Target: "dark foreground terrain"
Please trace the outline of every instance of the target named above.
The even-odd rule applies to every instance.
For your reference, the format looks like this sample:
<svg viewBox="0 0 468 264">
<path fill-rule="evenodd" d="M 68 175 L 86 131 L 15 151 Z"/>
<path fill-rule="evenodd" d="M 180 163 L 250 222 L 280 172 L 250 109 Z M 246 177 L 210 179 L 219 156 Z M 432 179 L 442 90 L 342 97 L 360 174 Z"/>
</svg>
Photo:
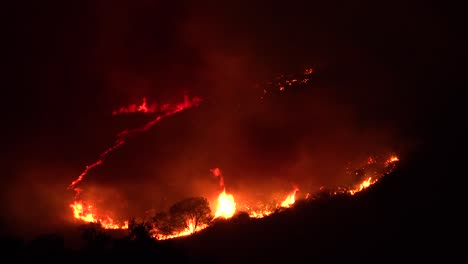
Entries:
<svg viewBox="0 0 468 264">
<path fill-rule="evenodd" d="M 407 160 L 403 160 L 398 168 L 368 189 L 353 196 L 346 195 L 322 196 L 310 201 L 297 201 L 293 208 L 279 212 L 263 219 L 251 219 L 240 215 L 228 221 L 221 221 L 193 236 L 167 241 L 156 241 L 145 238 L 144 234 L 132 240 L 127 234 L 114 235 L 97 230 L 81 242 L 83 246 L 78 249 L 70 248 L 60 233 L 41 236 L 31 241 L 25 241 L 11 237 L 3 237 L 3 257 L 9 257 L 16 262 L 24 261 L 33 262 L 43 260 L 80 263 L 99 260 L 112 262 L 117 261 L 145 262 L 168 261 L 211 263 L 235 263 L 259 261 L 315 262 L 368 261 L 377 262 L 414 260 L 419 261 L 438 259 L 447 260 L 456 256 L 458 251 L 454 239 L 460 231 L 456 230 L 454 211 L 448 206 L 451 202 L 445 191 L 450 174 L 448 148 L 442 153 L 428 149 L 413 154 Z M 434 150 L 443 151 L 440 146 L 433 145 Z"/>
</svg>

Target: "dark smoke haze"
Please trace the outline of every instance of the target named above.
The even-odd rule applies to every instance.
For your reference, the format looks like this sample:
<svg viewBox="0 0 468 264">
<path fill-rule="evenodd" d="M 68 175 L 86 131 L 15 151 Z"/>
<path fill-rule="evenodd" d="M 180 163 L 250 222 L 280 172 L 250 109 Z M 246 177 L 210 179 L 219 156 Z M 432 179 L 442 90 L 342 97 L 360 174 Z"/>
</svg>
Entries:
<svg viewBox="0 0 468 264">
<path fill-rule="evenodd" d="M 112 110 L 148 98 L 152 103 L 182 101 L 184 92 L 205 99 L 201 105 L 165 119 L 148 131 L 130 140 L 107 158 L 103 165 L 90 172 L 80 185 L 88 197 L 122 217 L 141 216 L 148 209 L 163 210 L 179 199 L 199 194 L 213 201 L 219 192 L 218 180 L 209 171 L 216 166 L 222 170 L 227 188 L 236 198 L 288 193 L 297 185 L 301 191 L 298 196 L 316 190 L 321 186 L 348 183 L 344 170 L 348 162 L 360 162 L 370 155 L 396 152 L 403 157 L 421 143 L 420 136 L 443 97 L 425 92 L 426 76 L 434 71 L 434 61 L 440 61 L 446 37 L 440 17 L 428 3 L 397 5 L 382 8 L 373 5 L 371 1 L 345 4 L 309 3 L 201 4 L 196 1 L 173 3 L 169 1 L 82 1 L 78 4 L 41 1 L 22 8 L 18 16 L 11 20 L 12 30 L 11 68 L 16 71 L 9 85 L 12 95 L 6 96 L 8 113 L 3 124 L 13 129 L 6 131 L 2 198 L 3 226 L 22 234 L 38 233 L 72 221 L 69 206 L 74 194 L 66 188 L 100 153 L 111 145 L 117 132 L 142 125 L 152 117 L 144 115 L 112 116 Z M 281 73 L 298 73 L 311 66 L 318 70 L 311 76 L 311 86 L 301 91 L 286 91 L 283 96 L 259 101 L 262 90 L 254 85 L 271 80 Z"/>
</svg>

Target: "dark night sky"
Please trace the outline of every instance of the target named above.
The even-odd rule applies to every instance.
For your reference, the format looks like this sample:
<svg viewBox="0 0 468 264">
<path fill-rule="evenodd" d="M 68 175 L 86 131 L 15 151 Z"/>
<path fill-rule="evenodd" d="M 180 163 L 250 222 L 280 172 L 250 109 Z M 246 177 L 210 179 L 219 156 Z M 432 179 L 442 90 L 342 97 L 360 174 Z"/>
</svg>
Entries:
<svg viewBox="0 0 468 264">
<path fill-rule="evenodd" d="M 72 197 L 65 187 L 111 143 L 116 132 L 146 120 L 110 116 L 112 109 L 138 101 L 144 96 L 156 102 L 180 100 L 184 91 L 203 97 L 206 102 L 199 107 L 166 119 L 157 127 L 126 144 L 89 178 L 88 187 L 124 196 L 127 203 L 166 205 L 160 202 L 163 196 L 171 201 L 188 193 L 197 194 L 208 186 L 216 192 L 216 181 L 209 173 L 210 168 L 218 166 L 225 171 L 226 181 L 235 192 L 252 183 L 262 186 L 282 178 L 283 191 L 289 191 L 291 182 L 301 182 L 310 187 L 337 182 L 331 175 L 338 170 L 337 164 L 380 150 L 409 151 L 441 131 L 436 120 L 442 119 L 454 86 L 461 54 L 449 53 L 463 46 L 457 31 L 460 24 L 458 16 L 449 16 L 446 7 L 423 1 L 394 1 L 384 4 L 374 1 L 353 1 L 346 3 L 327 1 L 232 3 L 213 3 L 194 1 L 120 1 L 47 1 L 16 3 L 6 20 L 6 57 L 9 69 L 3 87 L 3 138 L 2 209 L 7 225 L 13 222 L 27 230 L 32 219 L 44 218 L 35 228 L 69 217 L 66 205 Z M 287 94 L 281 99 L 261 104 L 254 102 L 260 92 L 253 84 L 271 79 L 279 73 L 300 72 L 308 65 L 318 65 L 313 87 L 300 94 Z"/>
</svg>

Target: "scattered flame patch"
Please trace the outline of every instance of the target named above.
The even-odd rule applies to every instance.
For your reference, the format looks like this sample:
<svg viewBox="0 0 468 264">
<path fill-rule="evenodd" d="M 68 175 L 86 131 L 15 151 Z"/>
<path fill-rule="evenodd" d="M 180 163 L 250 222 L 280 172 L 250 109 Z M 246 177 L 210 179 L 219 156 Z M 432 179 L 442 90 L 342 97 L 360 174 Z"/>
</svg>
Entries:
<svg viewBox="0 0 468 264">
<path fill-rule="evenodd" d="M 76 192 L 74 203 L 70 204 L 75 219 L 86 222 L 100 223 L 104 229 L 128 229 L 129 221 L 119 222 L 108 216 L 103 217 L 98 216 L 96 208 L 84 202 L 79 198 L 81 190 L 77 186 L 92 169 L 102 164 L 107 156 L 125 143 L 130 137 L 146 131 L 165 117 L 170 116 L 185 109 L 198 105 L 202 100 L 198 97 L 190 98 L 185 94 L 183 102 L 175 104 L 149 104 L 144 97 L 141 104 L 131 104 L 113 111 L 113 115 L 136 113 L 157 114 L 152 120 L 140 127 L 125 130 L 117 134 L 116 139 L 113 145 L 101 153 L 96 161 L 86 166 L 80 175 L 68 187 Z M 345 194 L 353 195 L 366 189 L 375 183 L 382 177 L 392 171 L 399 159 L 396 155 L 391 155 L 384 160 L 374 157 L 370 157 L 363 162 L 363 167 L 352 173 L 353 182 L 359 182 L 351 186 L 334 188 L 331 194 Z M 309 84 L 310 76 L 314 72 L 314 68 L 308 68 L 300 74 L 290 75 L 281 75 L 273 81 L 268 83 L 264 86 L 262 100 L 265 96 L 291 89 L 299 88 Z M 292 207 L 296 201 L 296 193 L 300 190 L 297 186 L 283 200 L 277 199 L 273 201 L 263 201 L 253 209 L 252 204 L 242 205 L 246 209 L 248 214 L 251 218 L 262 218 L 270 215 L 280 209 Z M 218 167 L 210 170 L 213 175 L 219 179 L 219 185 L 222 190 L 218 196 L 214 219 L 221 217 L 227 219 L 233 217 L 239 208 L 233 194 L 226 192 L 224 177 Z M 207 224 L 198 225 L 190 218 L 186 223 L 186 229 L 176 234 L 164 235 L 155 233 L 154 238 L 160 240 L 190 235 L 207 227 Z M 307 193 L 305 197 L 309 199 L 312 193 Z"/>
<path fill-rule="evenodd" d="M 121 224 L 116 223 L 113 219 L 106 215 L 106 219 L 102 219 L 97 217 L 95 208 L 91 205 L 86 206 L 80 201 L 76 201 L 70 205 L 73 211 L 74 218 L 81 220 L 85 222 L 96 223 L 100 223 L 103 228 L 108 229 L 128 229 L 128 221 L 125 221 Z"/>
<path fill-rule="evenodd" d="M 125 143 L 128 138 L 148 130 L 154 125 L 164 118 L 170 116 L 188 108 L 198 105 L 202 100 L 198 97 L 194 97 L 190 99 L 187 95 L 184 95 L 184 101 L 176 104 L 165 104 L 160 107 L 159 111 L 160 113 L 153 119 L 143 126 L 132 129 L 127 129 L 117 134 L 114 144 L 100 154 L 98 160 L 86 166 L 82 173 L 67 187 L 75 192 L 75 201 L 70 206 L 73 210 L 74 218 L 82 220 L 86 222 L 100 222 L 103 227 L 109 229 L 128 228 L 128 223 L 123 225 L 115 224 L 113 219 L 106 216 L 105 220 L 97 217 L 93 207 L 91 206 L 84 206 L 82 202 L 78 199 L 83 189 L 76 187 L 84 178 L 88 174 L 90 170 L 102 164 L 107 156 Z M 153 107 L 148 108 L 145 97 L 142 104 L 138 107 L 132 105 L 126 108 L 121 108 L 122 111 L 114 111 L 115 115 L 122 112 L 130 113 L 131 112 L 152 112 Z"/>
<path fill-rule="evenodd" d="M 116 115 L 132 113 L 152 113 L 156 112 L 156 104 L 153 104 L 149 106 L 148 107 L 147 100 L 144 96 L 140 105 L 132 104 L 126 107 L 122 107 L 112 112 L 112 115 Z"/>
</svg>

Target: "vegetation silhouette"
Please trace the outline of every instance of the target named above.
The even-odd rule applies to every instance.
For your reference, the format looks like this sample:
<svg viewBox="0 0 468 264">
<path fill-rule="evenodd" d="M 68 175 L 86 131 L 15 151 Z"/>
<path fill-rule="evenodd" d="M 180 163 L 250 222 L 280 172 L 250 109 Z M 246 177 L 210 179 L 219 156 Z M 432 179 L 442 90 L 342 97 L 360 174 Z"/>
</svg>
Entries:
<svg viewBox="0 0 468 264">
<path fill-rule="evenodd" d="M 8 253 L 18 259 L 31 262 L 40 260 L 78 262 L 91 258 L 109 261 L 118 261 L 124 258 L 138 259 L 171 260 L 187 263 L 233 263 L 248 260 L 275 261 L 286 256 L 289 261 L 303 262 L 309 260 L 316 262 L 338 262 L 354 259 L 375 259 L 399 260 L 406 258 L 430 259 L 445 254 L 450 240 L 441 226 L 449 226 L 443 210 L 442 197 L 434 195 L 438 182 L 424 176 L 434 173 L 443 173 L 443 168 L 426 166 L 440 161 L 440 156 L 416 155 L 370 187 L 353 195 L 348 193 L 332 194 L 330 190 L 324 190 L 304 200 L 298 200 L 291 208 L 281 209 L 269 216 L 261 219 L 250 218 L 246 212 L 238 212 L 230 219 L 213 219 L 207 200 L 201 197 L 187 198 L 176 203 L 166 212 L 160 212 L 147 221 L 131 219 L 128 230 L 104 230 L 98 222 L 77 227 L 81 234 L 80 238 L 85 246 L 78 249 L 69 249 L 60 234 L 46 234 L 28 242 L 13 238 L 3 238 L 4 244 L 8 245 Z M 208 227 L 189 236 L 166 240 L 155 240 L 154 236 L 160 234 L 170 234 L 188 227 L 188 223 L 198 226 L 210 222 Z M 120 237 L 116 232 L 125 232 Z"/>
</svg>

